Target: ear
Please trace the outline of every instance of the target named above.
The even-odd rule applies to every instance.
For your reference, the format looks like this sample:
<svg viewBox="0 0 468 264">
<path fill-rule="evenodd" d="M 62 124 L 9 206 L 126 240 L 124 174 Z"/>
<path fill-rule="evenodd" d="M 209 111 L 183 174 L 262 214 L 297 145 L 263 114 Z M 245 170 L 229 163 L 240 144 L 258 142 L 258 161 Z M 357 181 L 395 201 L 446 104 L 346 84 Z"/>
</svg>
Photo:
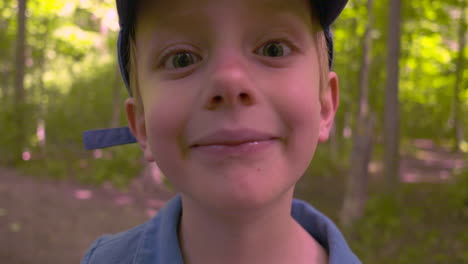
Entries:
<svg viewBox="0 0 468 264">
<path fill-rule="evenodd" d="M 145 120 L 144 113 L 138 110 L 137 102 L 135 98 L 128 98 L 125 102 L 125 106 L 127 118 L 129 125 L 131 131 L 137 140 L 140 146 L 143 151 L 145 159 L 149 162 L 153 162 L 154 160 L 152 153 L 148 145 Z"/>
<path fill-rule="evenodd" d="M 339 101 L 339 88 L 338 77 L 335 72 L 330 72 L 328 78 L 328 89 L 324 93 L 321 102 L 321 118 L 319 134 L 319 142 L 323 143 L 323 142 L 327 141 L 334 122 L 334 118 L 338 107 Z"/>
</svg>

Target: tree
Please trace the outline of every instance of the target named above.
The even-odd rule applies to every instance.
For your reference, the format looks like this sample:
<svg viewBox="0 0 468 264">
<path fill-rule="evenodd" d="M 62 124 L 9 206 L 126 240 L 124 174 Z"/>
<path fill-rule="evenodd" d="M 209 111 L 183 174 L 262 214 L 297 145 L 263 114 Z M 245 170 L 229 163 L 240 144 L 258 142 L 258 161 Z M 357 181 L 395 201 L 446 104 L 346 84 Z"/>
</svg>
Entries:
<svg viewBox="0 0 468 264">
<path fill-rule="evenodd" d="M 351 166 L 346 188 L 346 193 L 340 217 L 340 220 L 343 226 L 350 226 L 356 220 L 362 217 L 367 197 L 368 175 L 368 165 L 371 157 L 373 126 L 373 120 L 370 118 L 368 97 L 369 91 L 369 69 L 371 61 L 372 26 L 373 22 L 373 0 L 367 0 L 368 23 L 367 23 L 363 39 L 363 50 L 362 63 L 359 78 L 359 101 L 358 108 L 353 138 L 353 145 L 351 155 Z"/>
<path fill-rule="evenodd" d="M 401 24 L 401 0 L 390 0 L 388 32 L 387 41 L 387 75 L 385 93 L 384 116 L 384 176 L 387 182 L 386 189 L 390 192 L 395 189 L 399 179 L 399 101 L 398 97 L 399 87 L 399 62 L 400 54 Z"/>
<path fill-rule="evenodd" d="M 463 137 L 462 123 L 460 119 L 461 114 L 460 99 L 460 87 L 462 82 L 462 78 L 464 67 L 464 52 L 465 48 L 466 40 L 465 34 L 467 25 L 466 24 L 465 12 L 466 6 L 466 1 L 461 1 L 462 3 L 460 9 L 460 16 L 458 36 L 458 57 L 456 63 L 454 92 L 454 136 L 455 140 L 454 149 L 456 152 L 460 151 L 460 147 Z"/>
<path fill-rule="evenodd" d="M 25 143 L 24 120 L 25 91 L 24 87 L 25 67 L 25 57 L 26 35 L 26 8 L 27 0 L 18 0 L 18 18 L 17 16 L 18 24 L 17 30 L 16 57 L 15 82 L 15 91 L 14 102 L 16 110 L 16 120 L 17 146 L 15 150 L 15 159 L 19 159 L 21 156 L 22 149 Z"/>
</svg>

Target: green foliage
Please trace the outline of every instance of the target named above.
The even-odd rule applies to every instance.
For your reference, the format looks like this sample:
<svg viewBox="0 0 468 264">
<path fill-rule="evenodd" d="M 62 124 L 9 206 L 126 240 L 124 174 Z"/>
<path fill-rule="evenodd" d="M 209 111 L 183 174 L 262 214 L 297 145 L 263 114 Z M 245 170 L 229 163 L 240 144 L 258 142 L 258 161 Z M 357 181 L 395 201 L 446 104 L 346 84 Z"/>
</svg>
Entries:
<svg viewBox="0 0 468 264">
<path fill-rule="evenodd" d="M 119 188 L 126 188 L 129 184 L 131 180 L 138 176 L 142 169 L 141 150 L 136 146 L 125 146 L 111 150 L 108 158 L 100 159 L 94 159 L 88 160 L 90 169 L 86 171 L 80 172 L 77 176 L 78 179 L 83 182 L 93 184 L 101 184 L 105 182 L 110 182 L 115 186 Z"/>
<path fill-rule="evenodd" d="M 20 165 L 24 170 L 45 175 L 54 179 L 72 178 L 89 183 L 98 184 L 108 180 L 121 187 L 138 174 L 140 150 L 134 146 L 129 150 L 124 147 L 110 151 L 113 160 L 101 159 L 94 159 L 91 152 L 84 151 L 81 137 L 84 130 L 109 127 L 113 106 L 113 90 L 116 85 L 123 89 L 116 71 L 115 45 L 117 25 L 115 13 L 114 1 L 48 1 L 28 0 L 27 39 L 28 55 L 25 83 L 26 88 L 25 121 L 28 139 L 24 150 L 31 154 L 31 160 Z M 15 119 L 17 108 L 13 106 L 13 80 L 8 78 L 14 67 L 11 52 L 1 52 L 0 57 L 0 78 L 6 78 L 5 82 L 0 82 L 0 99 L 3 103 L 0 114 L 1 127 L 9 132 L 0 139 L 0 155 L 2 164 L 15 159 L 10 156 L 16 145 L 16 126 Z M 16 28 L 16 1 L 8 0 L 0 4 L 0 48 L 4 51 L 14 47 Z M 46 145 L 42 148 L 36 135 L 38 120 L 44 120 L 46 135 Z M 120 122 L 125 124 L 125 118 L 121 114 Z M 116 102 L 123 107 L 123 98 Z"/>
<path fill-rule="evenodd" d="M 412 263 L 466 263 L 468 259 L 465 248 L 468 242 L 468 238 L 464 228 L 468 219 L 468 210 L 466 206 L 468 195 L 468 169 L 456 177 L 456 181 L 449 184 L 406 184 L 397 193 L 390 196 L 379 194 L 374 195 L 367 205 L 366 215 L 351 231 L 352 235 L 351 244 L 356 252 L 362 259 L 364 263 L 397 263 L 401 264 Z"/>
<path fill-rule="evenodd" d="M 97 127 L 107 127 L 110 121 L 112 106 L 112 89 L 119 80 L 115 72 L 115 45 L 118 26 L 114 0 L 98 1 L 50 1 L 28 0 L 28 66 L 26 78 L 27 100 L 37 111 L 36 116 L 46 120 L 48 141 L 64 145 L 68 141 L 79 142 L 80 131 Z M 457 14 L 461 4 L 460 0 L 442 1 L 424 1 L 403 2 L 402 47 L 400 91 L 402 136 L 409 138 L 421 137 L 437 139 L 453 137 L 452 106 L 457 37 L 458 18 Z M 352 0 L 334 26 L 336 57 L 334 69 L 341 76 L 340 108 L 336 117 L 336 122 L 340 137 L 344 127 L 351 127 L 355 120 L 351 118 L 355 112 L 362 53 L 362 39 L 365 25 L 369 20 L 365 0 Z M 385 79 L 387 15 L 388 1 L 374 1 L 372 28 L 370 95 L 371 109 L 377 113 L 378 121 L 383 119 L 383 94 Z M 12 102 L 13 88 L 12 74 L 14 69 L 14 49 L 16 30 L 16 1 L 7 0 L 0 3 L 0 49 L 8 51 L 0 53 L 0 99 L 5 103 Z M 468 105 L 468 88 L 460 92 L 462 117 Z M 0 119 L 7 121 L 11 113 L 5 108 Z M 377 122 L 377 135 L 382 133 L 382 122 Z M 463 118 L 463 127 L 468 127 L 468 120 Z M 36 121 L 32 116 L 27 122 L 32 124 Z M 3 149 L 10 149 L 7 143 L 2 143 Z M 461 87 L 467 87 L 465 77 Z M 34 131 L 28 132 L 33 137 Z"/>
<path fill-rule="evenodd" d="M 74 144 L 77 149 L 80 148 L 82 132 L 90 129 L 106 127 L 109 123 L 112 107 L 112 86 L 113 82 L 109 83 L 109 75 L 114 77 L 114 65 L 103 65 L 101 68 L 93 69 L 93 71 L 84 71 L 80 78 L 71 83 L 69 90 L 65 90 L 65 95 L 60 95 L 64 87 L 56 86 L 55 91 L 51 90 L 49 97 L 59 96 L 63 98 L 59 101 L 50 105 L 46 118 L 46 122 L 50 128 L 47 132 L 47 141 L 53 144 L 63 145 Z"/>
<path fill-rule="evenodd" d="M 15 121 L 14 111 L 13 107 L 4 105 L 2 108 L 2 113 L 0 116 L 0 124 L 2 124 L 2 131 L 5 131 L 0 139 L 0 146 L 2 146 L 0 149 L 0 157 L 2 157 L 1 162 L 4 163 L 11 163 L 16 158 L 12 156 L 12 151 L 15 147 L 16 142 L 17 128 Z"/>
<path fill-rule="evenodd" d="M 116 69 L 115 45 L 118 27 L 114 0 L 65 1 L 53 0 L 28 0 L 27 38 L 26 103 L 21 108 L 25 115 L 25 130 L 28 145 L 22 147 L 31 154 L 31 160 L 20 163 L 19 168 L 32 175 L 54 179 L 70 179 L 94 185 L 110 182 L 123 189 L 141 170 L 141 150 L 135 145 L 103 150 L 100 154 L 84 150 L 82 144 L 82 131 L 109 127 L 115 103 L 123 107 L 123 98 L 113 101 L 113 91 L 116 86 L 125 93 Z M 364 263 L 468 263 L 468 254 L 464 250 L 468 244 L 468 234 L 462 229 L 467 221 L 468 171 L 460 174 L 457 182 L 448 185 L 414 184 L 405 185 L 391 197 L 373 193 L 369 202 L 365 218 L 351 230 L 351 244 Z M 453 136 L 453 106 L 455 75 L 455 60 L 459 54 L 457 48 L 457 34 L 462 0 L 402 1 L 402 23 L 400 71 L 401 142 L 408 142 L 415 138 L 431 138 L 439 142 L 449 142 Z M 353 114 L 357 108 L 359 77 L 362 61 L 363 32 L 369 19 L 365 0 L 350 0 L 349 5 L 333 27 L 336 51 L 334 69 L 340 77 L 340 106 L 336 119 L 337 149 L 332 150 L 329 144 L 320 145 L 300 185 L 303 191 L 327 201 L 326 207 L 318 208 L 336 219 L 332 212 L 337 212 L 341 206 L 345 171 L 349 165 L 350 138 L 343 137 L 343 131 L 354 124 Z M 16 157 L 11 156 L 16 146 L 18 130 L 15 120 L 18 108 L 13 106 L 15 57 L 17 0 L 2 0 L 0 4 L 0 97 L 0 165 L 9 165 Z M 376 140 L 381 141 L 386 72 L 387 36 L 389 1 L 374 1 L 370 74 L 370 106 L 377 116 Z M 462 79 L 460 95 L 461 117 L 466 116 L 468 105 L 467 77 Z M 36 134 L 37 121 L 45 121 L 46 145 L 42 147 Z M 382 159 L 381 149 L 377 147 L 374 152 L 374 159 Z M 323 186 L 334 186 L 334 192 L 323 193 Z M 462 118 L 464 130 L 468 132 L 468 118 Z M 124 125 L 126 121 L 122 110 L 119 124 Z M 325 179 L 323 184 L 317 185 L 317 176 Z M 467 76 L 468 67 L 464 68 L 463 76 Z M 468 141 L 461 144 L 468 150 Z"/>
<path fill-rule="evenodd" d="M 403 16 L 401 41 L 400 78 L 401 131 L 403 136 L 411 138 L 430 138 L 434 139 L 447 138 L 453 136 L 453 89 L 455 81 L 455 59 L 458 55 L 457 46 L 457 31 L 459 22 L 461 1 L 456 0 L 448 1 L 402 1 L 402 8 Z M 336 60 L 334 69 L 338 72 L 341 80 L 341 105 L 337 117 L 338 122 L 345 122 L 347 113 L 356 111 L 358 84 L 358 79 L 361 62 L 363 28 L 367 20 L 366 1 L 360 0 L 352 0 L 347 8 L 335 24 Z M 388 23 L 388 1 L 374 1 L 374 17 L 372 33 L 370 95 L 370 104 L 372 109 L 378 113 L 378 117 L 382 121 L 384 101 L 383 95 L 385 81 L 386 59 L 386 34 Z M 466 114 L 468 103 L 466 88 L 461 92 L 462 112 Z M 382 133 L 382 122 L 377 122 L 378 135 Z M 468 87 L 464 77 L 461 87 Z M 464 118 L 464 127 L 468 126 L 468 121 Z M 464 69 L 466 75 L 468 69 Z"/>
<path fill-rule="evenodd" d="M 131 181 L 141 173 L 143 166 L 141 150 L 137 146 L 133 145 L 124 146 L 114 149 L 109 149 L 100 151 L 99 157 L 95 157 L 96 153 L 83 151 L 79 152 L 72 150 L 76 148 L 61 148 L 61 146 L 53 146 L 47 150 L 47 158 L 35 157 L 29 161 L 21 163 L 18 168 L 28 175 L 35 175 L 36 177 L 60 180 L 66 179 L 80 182 L 81 183 L 93 185 L 100 185 L 106 182 L 112 183 L 113 186 L 121 189 L 125 189 Z"/>
<path fill-rule="evenodd" d="M 14 164 L 18 157 L 13 156 L 15 152 L 11 150 L 17 149 L 18 135 L 18 112 L 21 111 L 25 117 L 33 119 L 37 117 L 35 113 L 36 113 L 37 106 L 32 104 L 23 104 L 18 106 L 14 106 L 11 104 L 6 104 L 2 106 L 2 113 L 0 116 L 0 124 L 2 124 L 2 132 L 5 131 L 0 138 L 0 157 L 2 157 L 0 160 L 0 165 L 10 165 Z M 25 122 L 22 129 L 26 132 L 25 134 L 29 136 L 26 138 L 27 144 L 35 140 L 33 135 L 34 127 L 31 123 Z"/>
</svg>

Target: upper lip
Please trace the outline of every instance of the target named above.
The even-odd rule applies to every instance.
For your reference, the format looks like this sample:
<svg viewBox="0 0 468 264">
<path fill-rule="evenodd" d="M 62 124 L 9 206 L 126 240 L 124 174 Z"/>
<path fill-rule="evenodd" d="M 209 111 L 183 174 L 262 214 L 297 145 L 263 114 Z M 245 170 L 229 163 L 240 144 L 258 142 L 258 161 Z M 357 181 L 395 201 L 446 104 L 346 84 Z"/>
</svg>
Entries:
<svg viewBox="0 0 468 264">
<path fill-rule="evenodd" d="M 266 132 L 258 131 L 250 129 L 237 129 L 235 130 L 218 130 L 203 136 L 193 141 L 190 147 L 195 147 L 215 145 L 237 145 L 250 142 L 271 140 L 274 139 L 278 139 L 278 137 L 270 133 Z"/>
</svg>

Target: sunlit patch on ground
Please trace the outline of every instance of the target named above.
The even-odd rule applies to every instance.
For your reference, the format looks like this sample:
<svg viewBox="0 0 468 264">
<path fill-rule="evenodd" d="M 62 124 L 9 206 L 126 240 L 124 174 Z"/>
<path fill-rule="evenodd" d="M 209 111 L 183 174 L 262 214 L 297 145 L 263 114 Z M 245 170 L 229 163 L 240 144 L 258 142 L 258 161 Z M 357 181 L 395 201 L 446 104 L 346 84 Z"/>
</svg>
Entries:
<svg viewBox="0 0 468 264">
<path fill-rule="evenodd" d="M 6 209 L 2 208 L 0 208 L 0 218 L 2 216 L 6 216 L 8 212 Z"/>
<path fill-rule="evenodd" d="M 134 200 L 133 198 L 127 195 L 123 195 L 116 197 L 114 200 L 115 204 L 119 205 L 120 206 L 126 205 L 133 204 Z"/>
<path fill-rule="evenodd" d="M 151 218 L 155 216 L 158 211 L 154 209 L 150 208 L 149 208 L 147 209 L 146 209 L 145 213 L 148 218 Z"/>
<path fill-rule="evenodd" d="M 436 183 L 439 182 L 445 182 L 453 180 L 452 176 L 458 173 L 468 167 L 466 155 L 459 153 L 454 153 L 449 150 L 437 146 L 432 140 L 424 139 L 417 139 L 412 142 L 414 147 L 412 148 L 411 153 L 404 153 L 401 155 L 400 166 L 400 176 L 401 182 L 409 183 L 428 182 Z M 369 162 L 369 173 L 375 177 L 383 177 L 383 166 L 382 161 L 374 161 Z"/>
<path fill-rule="evenodd" d="M 415 139 L 413 142 L 414 146 L 421 149 L 432 149 L 434 146 L 434 144 L 432 140 L 426 139 Z"/>
<path fill-rule="evenodd" d="M 74 196 L 76 199 L 83 200 L 87 200 L 93 197 L 92 191 L 84 189 L 79 189 L 74 192 Z"/>
<path fill-rule="evenodd" d="M 466 157 L 460 153 L 452 153 L 451 151 L 438 146 L 430 140 L 424 139 L 418 139 L 413 141 L 413 144 L 416 148 L 412 155 L 407 154 L 403 154 L 400 165 L 400 171 L 401 181 L 409 183 L 424 182 L 444 182 L 452 180 L 452 176 L 463 169 L 467 167 Z"/>
<path fill-rule="evenodd" d="M 93 155 L 94 159 L 99 159 L 103 157 L 103 155 L 102 150 L 98 149 L 93 151 Z"/>
<path fill-rule="evenodd" d="M 147 200 L 146 201 L 146 206 L 151 207 L 159 208 L 163 207 L 166 202 L 166 201 L 154 199 L 149 199 Z"/>
</svg>

